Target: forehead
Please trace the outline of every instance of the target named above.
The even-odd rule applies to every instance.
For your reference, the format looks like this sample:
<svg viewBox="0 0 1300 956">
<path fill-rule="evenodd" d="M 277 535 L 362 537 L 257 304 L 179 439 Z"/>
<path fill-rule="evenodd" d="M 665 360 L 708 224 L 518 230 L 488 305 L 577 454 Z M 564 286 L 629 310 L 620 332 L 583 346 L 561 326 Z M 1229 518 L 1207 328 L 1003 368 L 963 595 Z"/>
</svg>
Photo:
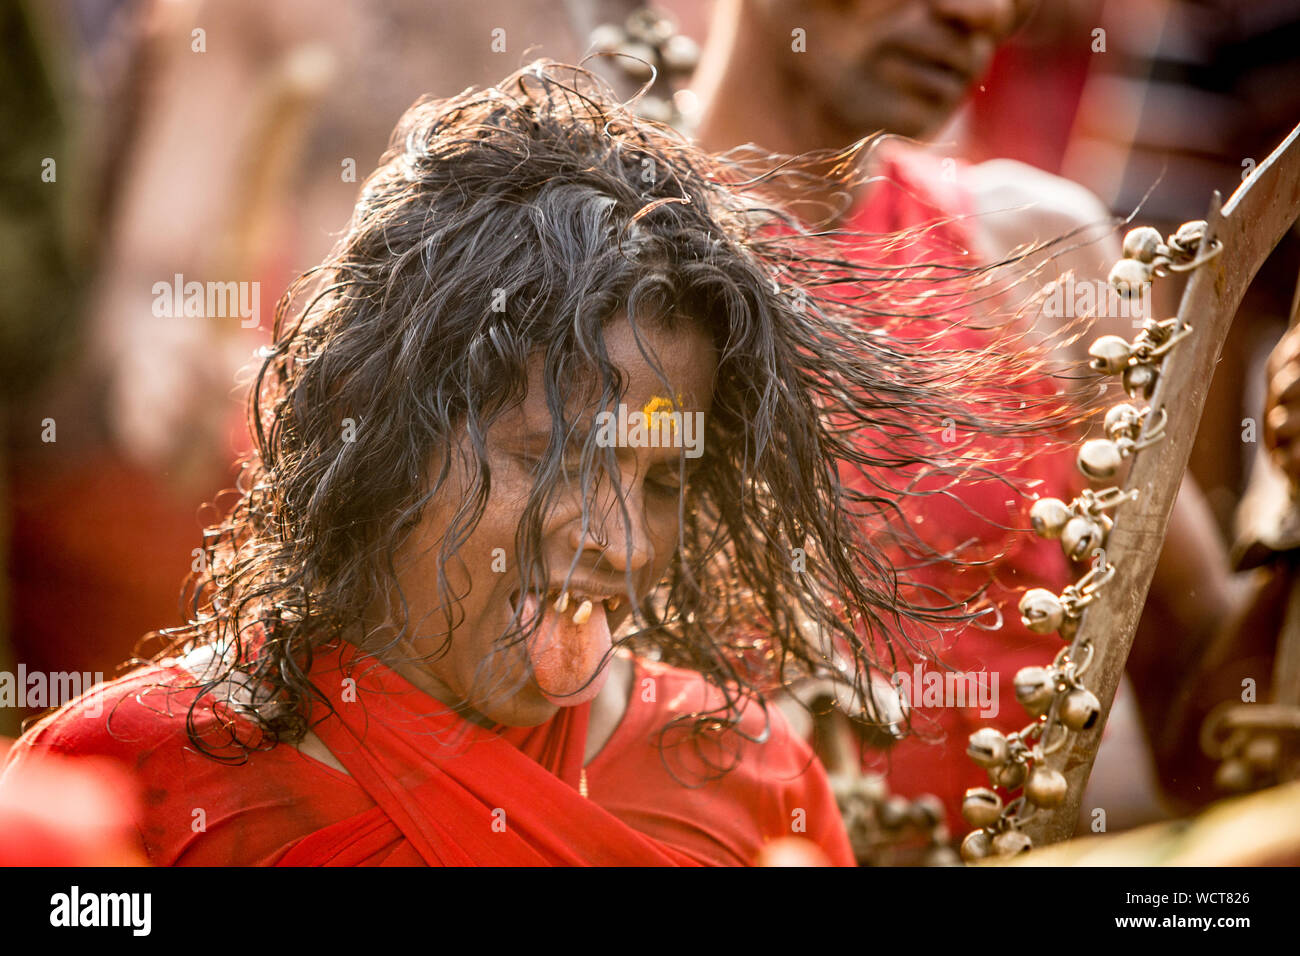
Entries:
<svg viewBox="0 0 1300 956">
<path fill-rule="evenodd" d="M 618 400 L 638 409 L 658 398 L 667 398 L 680 403 L 681 410 L 708 412 L 711 406 L 717 359 L 715 346 L 709 333 L 697 322 L 683 321 L 671 327 L 658 322 L 639 321 L 635 327 L 624 317 L 618 317 L 604 327 L 604 341 L 610 362 L 623 373 L 625 390 Z M 525 428 L 548 431 L 551 417 L 546 404 L 542 356 L 538 354 L 529 361 L 527 397 L 519 410 Z M 592 402 L 599 398 L 600 377 L 593 369 L 591 374 L 560 385 L 570 413 L 576 417 L 595 410 Z"/>
</svg>

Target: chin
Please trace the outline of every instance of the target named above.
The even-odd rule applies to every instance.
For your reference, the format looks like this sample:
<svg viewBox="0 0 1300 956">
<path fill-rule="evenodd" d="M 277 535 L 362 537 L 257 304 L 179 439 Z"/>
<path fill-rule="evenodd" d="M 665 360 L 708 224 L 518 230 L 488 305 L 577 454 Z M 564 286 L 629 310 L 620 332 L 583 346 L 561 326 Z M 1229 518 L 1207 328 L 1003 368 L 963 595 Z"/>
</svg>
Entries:
<svg viewBox="0 0 1300 956">
<path fill-rule="evenodd" d="M 940 131 L 949 117 L 956 111 L 957 105 L 936 105 L 934 101 L 920 98 L 908 98 L 900 103 L 900 108 L 889 127 L 892 131 L 912 139 L 924 140 Z"/>
</svg>

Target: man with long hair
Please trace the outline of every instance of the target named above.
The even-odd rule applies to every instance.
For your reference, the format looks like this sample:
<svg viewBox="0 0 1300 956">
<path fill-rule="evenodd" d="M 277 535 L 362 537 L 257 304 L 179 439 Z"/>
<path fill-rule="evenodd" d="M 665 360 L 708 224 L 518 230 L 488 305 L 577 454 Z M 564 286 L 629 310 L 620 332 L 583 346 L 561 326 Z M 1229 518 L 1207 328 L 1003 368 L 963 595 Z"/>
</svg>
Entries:
<svg viewBox="0 0 1300 956">
<path fill-rule="evenodd" d="M 1058 397 L 1029 404 L 999 352 L 937 348 L 903 326 L 862 335 L 863 317 L 889 309 L 887 300 L 824 293 L 871 277 L 824 236 L 811 236 L 749 194 L 753 172 L 709 157 L 669 130 L 638 120 L 584 70 L 537 62 L 490 88 L 413 105 L 363 189 L 347 232 L 330 256 L 286 294 L 249 398 L 254 450 L 245 460 L 233 503 L 205 533 L 203 566 L 190 587 L 191 621 L 152 662 L 43 719 L 15 746 L 5 776 L 41 754 L 104 755 L 130 763 L 146 787 L 139 831 L 153 863 L 306 864 L 753 863 L 771 840 L 805 837 L 835 864 L 853 860 L 823 770 L 766 697 L 795 677 L 830 670 L 859 689 L 883 671 L 900 622 L 936 629 L 972 610 L 906 584 L 873 544 L 902 495 L 964 473 L 970 436 L 1053 427 L 1063 414 Z"/>
</svg>

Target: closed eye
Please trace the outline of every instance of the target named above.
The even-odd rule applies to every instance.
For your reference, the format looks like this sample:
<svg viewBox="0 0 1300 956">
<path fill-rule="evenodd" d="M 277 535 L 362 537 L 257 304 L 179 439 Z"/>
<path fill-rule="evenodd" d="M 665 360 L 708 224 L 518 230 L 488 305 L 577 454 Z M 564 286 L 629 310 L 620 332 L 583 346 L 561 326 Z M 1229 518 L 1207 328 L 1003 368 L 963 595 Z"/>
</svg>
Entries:
<svg viewBox="0 0 1300 956">
<path fill-rule="evenodd" d="M 653 469 L 647 479 L 647 484 L 661 493 L 675 495 L 679 494 L 683 488 L 683 475 L 678 465 L 675 463 L 670 465 L 666 465 Z M 685 477 L 689 480 L 689 474 Z"/>
</svg>

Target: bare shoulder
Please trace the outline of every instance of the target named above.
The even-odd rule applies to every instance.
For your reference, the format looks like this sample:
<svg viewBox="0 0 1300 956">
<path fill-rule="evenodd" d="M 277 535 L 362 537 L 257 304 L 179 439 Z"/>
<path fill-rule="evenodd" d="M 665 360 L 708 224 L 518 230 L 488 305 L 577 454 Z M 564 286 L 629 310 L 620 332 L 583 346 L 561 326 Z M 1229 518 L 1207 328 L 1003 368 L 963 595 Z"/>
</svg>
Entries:
<svg viewBox="0 0 1300 956">
<path fill-rule="evenodd" d="M 1011 244 L 1048 239 L 1081 226 L 1106 223 L 1107 229 L 1098 228 L 1098 234 L 1108 230 L 1110 214 L 1099 198 L 1084 186 L 1025 163 L 1009 159 L 996 159 L 964 167 L 961 180 L 969 191 L 980 219 L 989 223 L 995 233 L 1016 240 Z"/>
</svg>

